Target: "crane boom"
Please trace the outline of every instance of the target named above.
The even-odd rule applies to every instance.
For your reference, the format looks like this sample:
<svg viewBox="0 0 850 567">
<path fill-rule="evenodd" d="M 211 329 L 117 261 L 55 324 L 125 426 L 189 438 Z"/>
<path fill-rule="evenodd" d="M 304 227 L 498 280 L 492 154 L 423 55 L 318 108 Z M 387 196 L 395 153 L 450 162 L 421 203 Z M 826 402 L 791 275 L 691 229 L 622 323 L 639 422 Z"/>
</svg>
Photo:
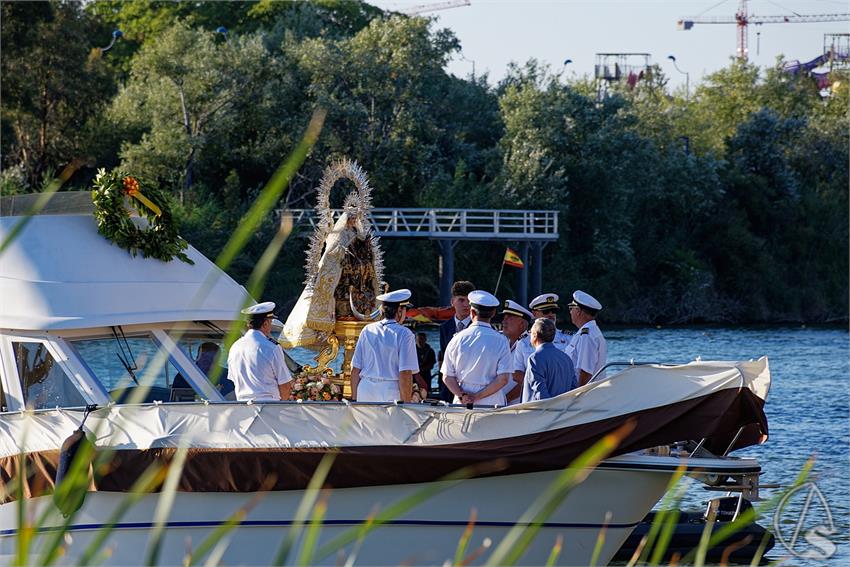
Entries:
<svg viewBox="0 0 850 567">
<path fill-rule="evenodd" d="M 471 0 L 450 0 L 450 1 L 410 6 L 410 7 L 399 10 L 399 12 L 410 16 L 428 12 L 466 6 L 471 5 Z"/>
<path fill-rule="evenodd" d="M 836 14 L 783 15 L 749 16 L 746 19 L 747 23 L 756 25 L 778 23 L 806 23 L 840 21 L 850 21 L 850 13 L 834 13 Z M 677 23 L 679 29 L 690 30 L 694 24 L 735 24 L 739 23 L 739 19 L 735 16 L 724 17 L 702 17 L 682 18 Z"/>
<path fill-rule="evenodd" d="M 737 54 L 740 59 L 747 60 L 748 24 L 757 25 L 779 23 L 804 23 L 842 21 L 850 21 L 850 14 L 846 13 L 816 14 L 805 14 L 756 16 L 749 13 L 746 0 L 740 0 L 738 9 L 734 16 L 722 17 L 704 17 L 700 16 L 680 19 L 677 24 L 678 29 L 684 31 L 690 30 L 696 24 L 737 24 Z"/>
</svg>

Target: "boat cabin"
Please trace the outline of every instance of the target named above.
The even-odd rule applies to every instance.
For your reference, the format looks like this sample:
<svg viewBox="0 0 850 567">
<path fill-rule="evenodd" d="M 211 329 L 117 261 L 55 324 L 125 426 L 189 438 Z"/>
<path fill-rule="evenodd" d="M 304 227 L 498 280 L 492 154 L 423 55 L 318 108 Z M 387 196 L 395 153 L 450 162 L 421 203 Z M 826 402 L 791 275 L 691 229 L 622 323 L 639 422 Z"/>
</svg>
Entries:
<svg viewBox="0 0 850 567">
<path fill-rule="evenodd" d="M 36 410 L 124 402 L 222 401 L 227 393 L 226 371 L 215 362 L 215 351 L 220 347 L 227 329 L 239 321 L 239 308 L 252 301 L 246 290 L 190 245 L 186 252 L 194 265 L 175 259 L 169 262 L 133 255 L 99 235 L 92 214 L 90 193 L 57 193 L 46 207 L 34 216 L 27 215 L 37 196 L 5 197 L 0 204 L 0 240 L 6 248 L 0 253 L 0 403 L 3 411 Z"/>
</svg>

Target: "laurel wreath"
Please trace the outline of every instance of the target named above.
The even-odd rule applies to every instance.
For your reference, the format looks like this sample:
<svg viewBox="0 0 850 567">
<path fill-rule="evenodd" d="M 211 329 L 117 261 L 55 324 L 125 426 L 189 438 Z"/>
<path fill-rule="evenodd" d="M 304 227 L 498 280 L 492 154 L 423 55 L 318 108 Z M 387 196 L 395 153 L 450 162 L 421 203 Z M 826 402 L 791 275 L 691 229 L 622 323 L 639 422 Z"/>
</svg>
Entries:
<svg viewBox="0 0 850 567">
<path fill-rule="evenodd" d="M 189 246 L 178 234 L 176 224 L 168 209 L 169 198 L 165 192 L 155 187 L 146 185 L 142 194 L 140 181 L 120 170 L 107 171 L 101 168 L 96 175 L 92 197 L 94 205 L 94 216 L 98 223 L 98 232 L 113 243 L 128 251 L 134 256 L 140 253 L 144 258 L 151 257 L 167 262 L 176 257 L 189 264 L 195 264 L 183 251 Z M 131 212 L 127 210 L 125 200 L 134 209 L 139 216 L 147 220 L 148 227 L 140 227 L 131 219 Z"/>
</svg>

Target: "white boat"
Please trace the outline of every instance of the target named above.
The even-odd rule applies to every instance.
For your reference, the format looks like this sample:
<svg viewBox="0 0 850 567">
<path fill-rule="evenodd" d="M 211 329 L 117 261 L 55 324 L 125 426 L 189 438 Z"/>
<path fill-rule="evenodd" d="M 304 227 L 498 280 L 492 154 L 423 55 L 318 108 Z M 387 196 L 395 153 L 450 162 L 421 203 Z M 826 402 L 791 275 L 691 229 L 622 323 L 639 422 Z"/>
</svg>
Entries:
<svg viewBox="0 0 850 567">
<path fill-rule="evenodd" d="M 482 562 L 515 525 L 534 524 L 539 531 L 519 563 L 544 564 L 560 535 L 565 543 L 559 564 L 588 564 L 601 529 L 606 529 L 598 563 L 607 563 L 634 527 L 660 499 L 679 466 L 702 478 L 733 479 L 757 494 L 760 466 L 756 460 L 729 457 L 729 450 L 766 440 L 767 424 L 762 410 L 770 382 L 767 360 L 634 366 L 552 399 L 505 408 L 485 409 L 417 404 L 374 404 L 335 402 L 257 404 L 226 401 L 195 364 L 192 356 L 202 342 L 222 342 L 222 330 L 239 323 L 238 311 L 247 299 L 246 291 L 190 246 L 187 253 L 195 265 L 134 257 L 100 237 L 91 216 L 57 204 L 57 213 L 34 216 L 0 256 L 0 372 L 3 396 L 0 418 L 0 470 L 5 498 L 0 507 L 0 557 L 10 559 L 17 551 L 21 505 L 30 519 L 44 515 L 31 554 L 40 554 L 52 534 L 65 530 L 63 563 L 75 563 L 120 509 L 147 466 L 184 460 L 170 508 L 159 493 L 145 494 L 117 520 L 104 545 L 107 565 L 142 563 L 158 520 L 166 526 L 158 561 L 174 565 L 244 506 L 245 514 L 212 554 L 225 564 L 270 564 L 292 528 L 304 524 L 297 511 L 319 462 L 332 454 L 326 510 L 320 518 L 319 547 L 369 524 L 376 513 L 424 491 L 429 498 L 395 514 L 366 537 L 310 561 L 334 565 L 354 552 L 360 564 L 436 564 L 451 558 L 475 510 L 472 549 L 488 538 L 494 545 L 477 559 Z M 63 441 L 80 425 L 87 405 L 97 405 L 84 422 L 100 454 L 109 455 L 109 468 L 95 470 L 79 511 L 65 519 L 51 496 Z M 627 423 L 631 429 L 610 456 L 603 461 L 546 516 L 533 521 L 527 511 L 575 459 L 598 440 Z M 0 213 L 0 243 L 23 217 L 15 213 L 22 205 L 5 201 Z M 663 455 L 651 448 L 698 440 L 703 456 L 693 456 L 681 447 Z M 122 400 L 140 390 L 147 403 L 115 403 L 116 391 Z M 21 461 L 26 462 L 26 479 L 19 476 Z"/>
</svg>

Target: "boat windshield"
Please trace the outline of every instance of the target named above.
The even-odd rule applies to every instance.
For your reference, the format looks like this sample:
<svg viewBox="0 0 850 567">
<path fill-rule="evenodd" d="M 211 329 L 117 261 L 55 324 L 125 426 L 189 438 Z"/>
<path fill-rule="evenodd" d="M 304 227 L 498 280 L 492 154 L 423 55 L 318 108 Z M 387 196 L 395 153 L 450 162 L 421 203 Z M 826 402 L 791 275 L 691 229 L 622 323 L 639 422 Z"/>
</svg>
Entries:
<svg viewBox="0 0 850 567">
<path fill-rule="evenodd" d="M 82 361 L 99 381 L 112 398 L 119 402 L 128 401 L 137 387 L 144 385 L 150 388 L 141 402 L 165 401 L 195 401 L 198 393 L 179 371 L 173 359 L 163 347 L 150 335 L 136 335 L 130 336 L 116 335 L 115 337 L 73 340 L 71 343 Z"/>
<path fill-rule="evenodd" d="M 55 359 L 44 342 L 35 340 L 29 341 L 20 340 L 12 343 L 18 374 L 20 378 L 26 406 L 32 409 L 43 409 L 57 407 L 78 407 L 85 406 L 86 402 L 64 369 Z M 2 404 L 4 412 L 6 408 L 5 396 L 3 396 Z"/>
<path fill-rule="evenodd" d="M 208 378 L 225 399 L 234 399 L 234 385 L 228 378 L 226 353 L 222 353 L 222 347 L 225 337 L 219 333 L 187 333 L 178 336 L 172 335 L 172 337 L 187 356 L 193 360 L 198 367 Z"/>
</svg>

